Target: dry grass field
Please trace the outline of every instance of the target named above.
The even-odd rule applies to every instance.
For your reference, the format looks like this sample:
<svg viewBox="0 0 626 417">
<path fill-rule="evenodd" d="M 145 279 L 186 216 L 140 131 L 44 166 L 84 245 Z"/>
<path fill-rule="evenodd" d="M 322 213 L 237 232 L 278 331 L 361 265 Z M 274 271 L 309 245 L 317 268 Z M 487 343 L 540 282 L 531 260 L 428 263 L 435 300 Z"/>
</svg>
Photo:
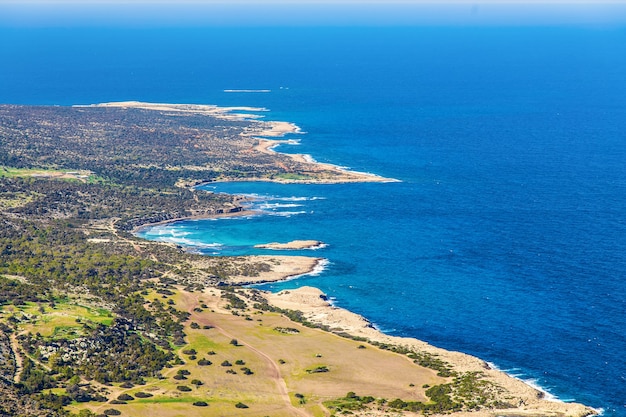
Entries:
<svg viewBox="0 0 626 417">
<path fill-rule="evenodd" d="M 73 383 L 91 386 L 95 392 L 106 396 L 106 401 L 73 402 L 66 406 L 67 411 L 80 415 L 89 411 L 98 415 L 177 417 L 223 416 L 324 417 L 350 415 L 378 417 L 416 415 L 397 404 L 406 402 L 435 408 L 442 404 L 432 394 L 456 383 L 455 401 L 463 401 L 467 409 L 456 409 L 458 416 L 471 414 L 477 417 L 510 416 L 586 416 L 594 413 L 579 404 L 546 401 L 534 389 L 487 366 L 484 362 L 460 353 L 443 351 L 416 340 L 372 335 L 377 331 L 358 322 L 351 330 L 350 313 L 327 305 L 318 289 L 306 288 L 271 295 L 252 290 L 214 287 L 190 292 L 170 285 L 168 292 L 158 288 L 143 292 L 147 308 L 162 304 L 190 315 L 184 323 L 185 343 L 174 348 L 174 359 L 154 377 L 146 377 L 141 384 L 100 383 L 83 379 Z M 0 311 L 0 321 L 15 323 L 17 331 L 11 335 L 10 342 L 16 355 L 17 375 L 25 366 L 26 356 L 49 371 L 49 361 L 37 351 L 26 352 L 19 346 L 21 335 L 28 333 L 47 339 L 69 341 L 86 336 L 85 330 L 95 324 L 112 325 L 116 315 L 106 309 L 86 306 L 83 298 L 68 297 L 51 303 L 27 303 L 23 305 L 5 305 Z M 446 378 L 438 376 L 435 370 L 417 365 L 408 352 L 425 352 L 432 359 L 445 361 L 457 371 Z M 330 332 L 300 324 L 310 306 L 327 326 L 335 326 Z M 65 388 L 47 388 L 43 394 L 66 395 Z M 334 333 L 343 330 L 360 337 L 346 338 Z M 294 321 L 293 317 L 297 308 L 303 317 Z M 344 322 L 337 322 L 333 314 L 346 317 Z M 265 297 L 275 306 L 283 306 L 281 310 L 267 304 Z M 396 348 L 405 354 L 392 352 Z"/>
<path fill-rule="evenodd" d="M 190 312 L 191 316 L 185 327 L 187 345 L 178 348 L 177 353 L 184 363 L 164 370 L 162 379 L 149 379 L 145 385 L 125 389 L 118 386 L 108 387 L 110 401 L 125 393 L 135 398 L 124 404 L 96 403 L 73 404 L 68 408 L 74 412 L 87 408 L 99 414 L 112 407 L 120 411 L 123 416 L 150 416 L 165 417 L 186 416 L 327 416 L 331 414 L 321 403 L 354 392 L 361 396 L 392 399 L 426 400 L 423 386 L 441 383 L 445 380 L 436 376 L 434 371 L 416 365 L 405 356 L 376 348 L 320 330 L 306 327 L 292 321 L 278 313 L 260 311 L 250 307 L 244 310 L 231 308 L 218 289 L 210 289 L 204 293 L 179 291 L 169 298 L 174 300 L 176 308 Z M 152 394 L 147 398 L 137 398 L 137 392 Z M 193 406 L 197 401 L 204 401 L 208 406 Z M 187 386 L 190 391 L 179 391 L 180 386 Z M 183 371 L 185 379 L 174 379 Z M 327 369 L 327 372 L 311 372 L 316 369 Z M 163 297 L 152 294 L 146 298 Z"/>
</svg>

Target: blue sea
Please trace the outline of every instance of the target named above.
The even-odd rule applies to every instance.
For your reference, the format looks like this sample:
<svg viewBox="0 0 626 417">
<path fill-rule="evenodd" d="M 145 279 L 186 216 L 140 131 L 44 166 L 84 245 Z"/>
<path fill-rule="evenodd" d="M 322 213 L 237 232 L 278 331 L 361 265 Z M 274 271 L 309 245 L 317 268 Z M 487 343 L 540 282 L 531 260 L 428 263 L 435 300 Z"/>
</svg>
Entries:
<svg viewBox="0 0 626 417">
<path fill-rule="evenodd" d="M 285 185 L 265 183 L 223 183 L 204 186 L 211 191 L 254 195 L 258 217 L 187 221 L 145 230 L 143 237 L 181 242 L 196 251 L 211 255 L 276 253 L 252 248 L 253 244 L 314 238 L 328 244 L 323 250 L 295 252 L 329 260 L 323 272 L 264 287 L 273 291 L 305 285 L 320 287 L 338 305 L 363 315 L 389 334 L 416 337 L 441 347 L 470 353 L 542 388 L 560 400 L 581 402 L 604 410 L 606 416 L 626 416 L 626 28 L 556 26 L 308 27 L 109 28 L 99 27 L 38 28 L 0 27 L 0 103 L 72 105 L 124 100 L 268 107 L 265 119 L 296 122 L 307 134 L 291 136 L 300 144 L 279 147 L 278 151 L 310 154 L 314 159 L 401 180 L 397 182 L 335 185 Z M 271 90 L 263 93 L 227 93 L 232 89 Z"/>
</svg>

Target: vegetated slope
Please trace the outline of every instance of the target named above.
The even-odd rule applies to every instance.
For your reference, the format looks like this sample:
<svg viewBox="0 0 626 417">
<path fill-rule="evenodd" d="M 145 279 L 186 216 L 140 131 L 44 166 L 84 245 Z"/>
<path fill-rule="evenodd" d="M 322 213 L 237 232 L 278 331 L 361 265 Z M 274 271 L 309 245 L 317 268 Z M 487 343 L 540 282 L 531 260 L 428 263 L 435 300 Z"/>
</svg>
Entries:
<svg viewBox="0 0 626 417">
<path fill-rule="evenodd" d="M 287 173 L 314 173 L 322 171 L 317 165 L 298 162 L 285 155 L 260 152 L 254 149 L 258 141 L 251 134 L 263 132 L 263 122 L 219 117 L 201 113 L 152 110 L 139 108 L 95 107 L 20 106 L 0 105 L 0 166 L 20 168 L 44 167 L 57 169 L 88 170 L 114 182 L 153 188 L 172 186 L 182 179 L 194 182 L 208 181 L 218 178 L 232 179 L 265 178 Z"/>
<path fill-rule="evenodd" d="M 357 340 L 337 329 L 312 330 L 301 312 L 278 309 L 269 305 L 257 291 L 232 291 L 230 279 L 270 271 L 280 262 L 245 258 L 202 258 L 173 245 L 138 240 L 128 231 L 139 225 L 194 215 L 206 215 L 241 210 L 240 199 L 177 186 L 215 178 L 267 178 L 302 168 L 306 175 L 338 175 L 276 154 L 258 154 L 249 132 L 259 128 L 249 121 L 227 120 L 203 115 L 140 109 L 0 106 L 0 415 L 65 415 L 72 412 L 84 417 L 100 413 L 107 415 L 132 414 L 201 415 L 204 406 L 224 415 L 320 415 L 332 412 L 428 413 L 512 407 L 508 401 L 499 401 L 499 387 L 483 380 L 480 373 L 454 373 L 448 365 L 432 355 L 400 346 Z M 208 356 L 222 355 L 219 369 Z"/>
</svg>

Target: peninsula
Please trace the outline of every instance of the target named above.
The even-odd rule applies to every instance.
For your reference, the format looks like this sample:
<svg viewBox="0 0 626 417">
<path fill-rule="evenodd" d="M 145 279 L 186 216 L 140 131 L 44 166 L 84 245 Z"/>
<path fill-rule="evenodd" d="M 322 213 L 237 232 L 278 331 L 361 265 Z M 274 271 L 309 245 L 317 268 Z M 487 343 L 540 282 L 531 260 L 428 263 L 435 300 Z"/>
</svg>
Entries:
<svg viewBox="0 0 626 417">
<path fill-rule="evenodd" d="M 462 416 L 586 416 L 597 412 L 580 404 L 548 401 L 542 393 L 471 356 L 437 348 L 416 339 L 391 337 L 377 331 L 365 318 L 331 305 L 321 291 L 310 287 L 270 294 L 244 285 L 285 279 L 312 271 L 323 259 L 300 256 L 209 257 L 188 253 L 177 245 L 138 239 L 132 232 L 138 227 L 185 218 L 236 215 L 244 210 L 245 197 L 211 193 L 193 187 L 211 181 L 349 182 L 393 180 L 319 163 L 305 155 L 286 155 L 271 150 L 285 135 L 301 133 L 297 126 L 237 113 L 264 109 L 124 102 L 71 107 L 0 105 L 0 415 L 64 416 L 159 415 L 327 416 L 336 415 L 387 416 L 448 414 Z M 319 240 L 263 244 L 270 250 L 321 246 Z"/>
</svg>

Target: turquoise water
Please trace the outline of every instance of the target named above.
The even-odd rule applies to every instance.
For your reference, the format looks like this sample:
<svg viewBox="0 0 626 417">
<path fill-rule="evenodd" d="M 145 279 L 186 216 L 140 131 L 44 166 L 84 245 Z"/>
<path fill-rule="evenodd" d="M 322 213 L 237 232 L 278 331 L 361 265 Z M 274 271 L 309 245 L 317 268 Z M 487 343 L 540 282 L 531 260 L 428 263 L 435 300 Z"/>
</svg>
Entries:
<svg viewBox="0 0 626 417">
<path fill-rule="evenodd" d="M 296 122 L 305 132 L 298 146 L 282 146 L 278 150 L 311 154 L 315 159 L 402 180 L 396 183 L 333 185 L 288 185 L 257 183 L 227 183 L 208 186 L 211 191 L 259 195 L 254 206 L 265 214 L 249 218 L 182 222 L 146 230 L 145 237 L 172 240 L 207 254 L 276 253 L 252 249 L 253 244 L 298 239 L 320 239 L 329 245 L 320 250 L 297 252 L 329 259 L 323 273 L 265 287 L 274 290 L 302 285 L 317 286 L 334 298 L 336 304 L 366 316 L 387 333 L 417 337 L 442 347 L 472 353 L 524 379 L 531 380 L 562 400 L 574 400 L 604 409 L 607 416 L 626 416 L 626 283 L 626 53 L 626 32 L 622 29 L 432 27 L 428 28 L 300 28 L 127 30 L 65 29 L 2 29 L 3 64 L 0 68 L 0 102 L 33 104 L 70 104 L 128 100 L 269 107 L 268 119 Z M 224 93 L 224 89 L 270 89 L 270 93 Z"/>
</svg>

